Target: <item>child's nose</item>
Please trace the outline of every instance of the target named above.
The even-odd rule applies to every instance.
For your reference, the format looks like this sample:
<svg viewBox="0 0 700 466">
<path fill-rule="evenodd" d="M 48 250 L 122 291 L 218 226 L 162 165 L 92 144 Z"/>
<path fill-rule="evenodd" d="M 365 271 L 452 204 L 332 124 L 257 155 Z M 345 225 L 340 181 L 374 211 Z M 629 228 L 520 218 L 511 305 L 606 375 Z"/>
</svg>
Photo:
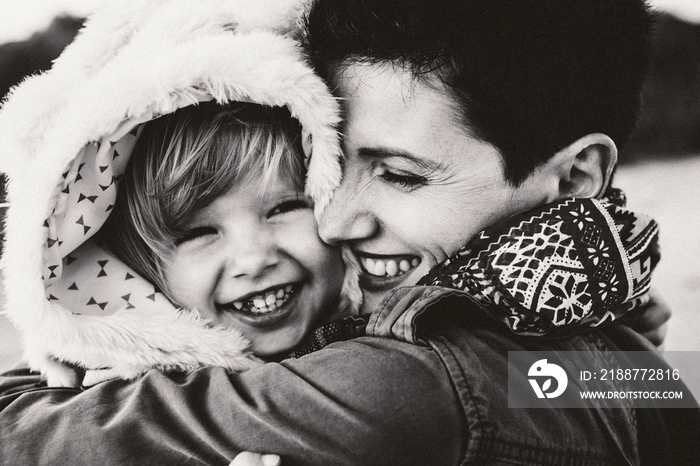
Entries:
<svg viewBox="0 0 700 466">
<path fill-rule="evenodd" d="M 260 232 L 247 232 L 233 240 L 229 248 L 227 260 L 227 271 L 229 276 L 236 278 L 246 277 L 251 278 L 256 278 L 262 276 L 266 271 L 279 263 L 279 256 L 275 241 L 271 235 Z"/>
</svg>

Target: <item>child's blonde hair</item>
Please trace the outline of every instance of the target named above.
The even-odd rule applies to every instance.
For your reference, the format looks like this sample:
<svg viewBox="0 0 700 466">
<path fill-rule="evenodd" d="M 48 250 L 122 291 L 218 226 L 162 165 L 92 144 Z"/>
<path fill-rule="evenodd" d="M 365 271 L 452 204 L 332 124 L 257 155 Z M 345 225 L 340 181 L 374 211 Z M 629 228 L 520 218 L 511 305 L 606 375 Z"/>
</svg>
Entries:
<svg viewBox="0 0 700 466">
<path fill-rule="evenodd" d="M 165 257 L 183 233 L 184 228 L 197 212 L 251 176 L 260 176 L 255 188 L 264 190 L 274 181 L 281 177 L 296 186 L 302 196 L 305 176 L 300 125 L 284 107 L 270 107 L 249 103 L 232 103 L 224 106 L 211 101 L 184 108 L 145 124 L 134 149 L 127 170 L 119 184 L 119 192 L 114 209 L 101 233 L 101 238 L 113 252 L 137 272 L 154 283 L 166 295 L 170 295 L 163 271 Z"/>
</svg>

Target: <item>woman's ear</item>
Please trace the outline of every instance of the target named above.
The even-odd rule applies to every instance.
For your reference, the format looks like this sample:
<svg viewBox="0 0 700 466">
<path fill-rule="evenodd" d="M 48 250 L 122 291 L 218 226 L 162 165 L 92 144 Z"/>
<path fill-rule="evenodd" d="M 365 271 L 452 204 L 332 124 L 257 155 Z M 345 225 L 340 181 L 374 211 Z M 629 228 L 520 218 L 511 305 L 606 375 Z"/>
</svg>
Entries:
<svg viewBox="0 0 700 466">
<path fill-rule="evenodd" d="M 600 197 L 605 190 L 610 180 L 614 168 L 617 162 L 617 147 L 609 136 L 598 133 L 593 133 L 580 138 L 554 155 L 547 163 L 558 178 L 558 198 L 576 197 L 595 198 Z"/>
</svg>

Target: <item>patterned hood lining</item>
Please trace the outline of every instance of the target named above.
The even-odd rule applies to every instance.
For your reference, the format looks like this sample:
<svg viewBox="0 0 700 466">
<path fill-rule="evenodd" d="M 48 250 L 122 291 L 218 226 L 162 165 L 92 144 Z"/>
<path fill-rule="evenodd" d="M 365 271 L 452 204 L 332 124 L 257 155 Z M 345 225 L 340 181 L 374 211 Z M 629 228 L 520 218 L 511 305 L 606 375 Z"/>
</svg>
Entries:
<svg viewBox="0 0 700 466">
<path fill-rule="evenodd" d="M 141 122 L 150 118 L 141 118 L 124 122 L 115 133 L 104 137 L 98 142 L 89 142 L 76 157 L 69 168 L 62 176 L 63 180 L 57 189 L 55 208 L 45 222 L 48 234 L 44 258 L 45 267 L 43 275 L 47 299 L 61 305 L 75 314 L 109 315 L 125 307 L 129 309 L 150 305 L 158 299 L 160 306 L 168 306 L 164 296 L 152 285 L 114 256 L 91 240 L 92 236 L 100 230 L 110 214 L 117 196 L 117 185 L 124 172 L 138 136 Z"/>
</svg>

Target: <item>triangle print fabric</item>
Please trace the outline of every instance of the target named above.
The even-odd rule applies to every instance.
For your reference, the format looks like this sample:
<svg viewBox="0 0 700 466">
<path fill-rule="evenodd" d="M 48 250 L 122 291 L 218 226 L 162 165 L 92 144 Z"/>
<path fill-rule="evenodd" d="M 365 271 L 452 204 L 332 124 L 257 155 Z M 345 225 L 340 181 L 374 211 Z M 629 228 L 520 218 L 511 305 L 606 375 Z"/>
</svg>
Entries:
<svg viewBox="0 0 700 466">
<path fill-rule="evenodd" d="M 48 229 L 48 238 L 44 255 L 45 268 L 43 272 L 47 299 L 62 306 L 75 314 L 109 315 L 121 309 L 147 308 L 156 304 L 174 308 L 163 294 L 157 291 L 152 284 L 144 279 L 109 252 L 98 245 L 91 239 L 100 229 L 110 214 L 115 202 L 119 180 L 124 172 L 140 131 L 140 120 L 130 120 L 123 123 L 113 134 L 86 145 L 63 175 L 62 183 L 56 189 L 56 205 L 43 225 Z"/>
<path fill-rule="evenodd" d="M 61 278 L 52 278 L 46 288 L 47 299 L 60 304 L 75 314 L 86 314 L 109 315 L 121 309 L 147 308 L 156 304 L 160 306 L 172 306 L 166 297 L 155 289 L 153 285 L 144 279 L 109 252 L 89 240 L 64 258 Z"/>
</svg>

